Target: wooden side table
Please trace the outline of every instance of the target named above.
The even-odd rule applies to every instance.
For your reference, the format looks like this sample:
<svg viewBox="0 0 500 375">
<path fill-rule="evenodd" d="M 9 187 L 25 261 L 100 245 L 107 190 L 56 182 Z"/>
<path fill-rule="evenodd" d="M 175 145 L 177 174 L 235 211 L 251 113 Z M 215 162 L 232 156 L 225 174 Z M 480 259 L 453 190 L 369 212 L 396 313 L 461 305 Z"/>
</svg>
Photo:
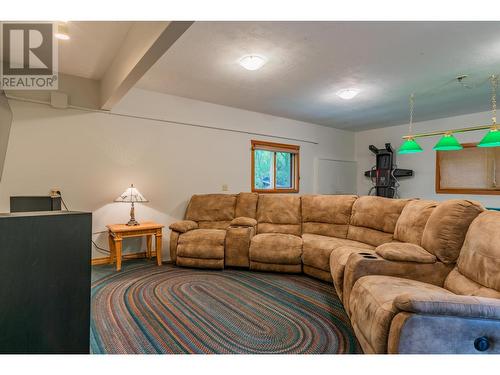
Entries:
<svg viewBox="0 0 500 375">
<path fill-rule="evenodd" d="M 117 224 L 107 225 L 110 251 L 110 261 L 112 262 L 116 257 L 116 270 L 121 271 L 122 249 L 122 240 L 125 238 L 146 236 L 147 242 L 147 248 L 146 255 L 150 260 L 152 256 L 152 239 L 155 235 L 155 249 L 158 267 L 162 265 L 162 233 L 163 225 L 153 222 L 144 222 L 135 226 L 129 226 L 125 224 Z"/>
</svg>

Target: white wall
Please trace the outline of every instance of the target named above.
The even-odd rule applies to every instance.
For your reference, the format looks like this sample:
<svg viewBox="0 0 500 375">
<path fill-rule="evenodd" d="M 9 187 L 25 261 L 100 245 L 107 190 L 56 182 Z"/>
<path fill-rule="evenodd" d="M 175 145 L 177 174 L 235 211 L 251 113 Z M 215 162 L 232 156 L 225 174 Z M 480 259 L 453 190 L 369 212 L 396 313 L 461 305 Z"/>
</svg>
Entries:
<svg viewBox="0 0 500 375">
<path fill-rule="evenodd" d="M 1 183 L 5 159 L 7 150 L 10 131 L 12 119 L 12 113 L 9 106 L 8 102 L 3 92 L 0 92 L 0 181 Z"/>
<path fill-rule="evenodd" d="M 230 192 L 250 191 L 250 139 L 261 139 L 282 142 L 286 141 L 240 133 L 170 124 L 162 122 L 71 110 L 57 110 L 44 105 L 9 101 L 14 115 L 3 177 L 0 183 L 0 212 L 9 211 L 9 195 L 45 195 L 54 187 L 60 188 L 71 210 L 93 211 L 93 231 L 97 232 L 105 230 L 105 224 L 128 221 L 129 205 L 111 202 L 132 182 L 151 202 L 137 205 L 136 216 L 138 220 L 156 220 L 166 225 L 183 217 L 187 201 L 192 194 L 220 192 L 222 184 L 228 184 Z M 113 111 L 117 112 L 172 119 L 178 121 L 318 141 L 318 145 L 289 141 L 301 145 L 301 193 L 311 193 L 313 189 L 313 165 L 315 157 L 327 157 L 343 160 L 354 160 L 354 133 L 329 128 L 237 109 L 141 90 L 132 90 Z M 126 245 L 127 251 L 138 251 L 137 247 L 145 244 L 130 240 Z M 100 245 L 107 248 L 106 234 L 93 236 Z M 168 259 L 168 230 L 164 232 L 164 259 Z M 93 257 L 101 257 L 105 255 L 94 251 Z"/>
<path fill-rule="evenodd" d="M 405 197 L 417 197 L 440 200 L 459 198 L 474 199 L 489 207 L 500 207 L 500 196 L 484 195 L 459 195 L 435 194 L 435 152 L 432 148 L 439 139 L 439 137 L 418 138 L 418 142 L 425 151 L 421 153 L 396 156 L 397 165 L 401 168 L 414 170 L 414 177 L 401 179 L 400 196 Z M 363 172 L 370 169 L 375 163 L 375 156 L 368 150 L 368 146 L 372 144 L 379 148 L 383 148 L 386 142 L 390 142 L 396 150 L 402 143 L 401 137 L 408 134 L 408 124 L 396 126 L 364 131 L 355 133 L 355 146 L 358 171 L 358 194 L 366 194 L 371 186 L 370 179 L 365 177 Z M 428 121 L 414 124 L 414 133 L 425 132 L 435 130 L 444 130 L 481 125 L 491 124 L 491 115 L 489 111 Z M 455 135 L 461 143 L 474 142 L 479 142 L 487 131 L 479 131 Z"/>
</svg>

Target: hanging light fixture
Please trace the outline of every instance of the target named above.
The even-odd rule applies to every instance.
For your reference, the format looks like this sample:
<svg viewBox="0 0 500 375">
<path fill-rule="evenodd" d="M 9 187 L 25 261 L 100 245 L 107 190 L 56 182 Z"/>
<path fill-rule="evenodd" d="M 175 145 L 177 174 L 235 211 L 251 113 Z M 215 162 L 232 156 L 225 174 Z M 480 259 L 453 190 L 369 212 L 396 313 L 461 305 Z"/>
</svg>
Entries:
<svg viewBox="0 0 500 375">
<path fill-rule="evenodd" d="M 404 143 L 400 147 L 397 154 L 409 154 L 414 153 L 423 152 L 423 150 L 419 144 L 417 143 L 412 135 L 413 133 L 413 123 L 414 101 L 414 94 L 412 93 L 409 98 L 410 113 L 409 130 L 409 135 L 405 139 Z"/>
<path fill-rule="evenodd" d="M 491 94 L 492 116 L 492 125 L 489 132 L 486 135 L 476 147 L 500 147 L 500 132 L 497 127 L 496 120 L 496 91 L 498 82 L 496 74 L 490 77 L 491 87 Z"/>
<path fill-rule="evenodd" d="M 447 132 L 449 133 L 444 134 L 442 138 L 439 141 L 433 148 L 433 150 L 438 151 L 444 151 L 459 150 L 463 149 L 463 147 L 459 142 L 453 135 L 451 132 Z"/>
</svg>

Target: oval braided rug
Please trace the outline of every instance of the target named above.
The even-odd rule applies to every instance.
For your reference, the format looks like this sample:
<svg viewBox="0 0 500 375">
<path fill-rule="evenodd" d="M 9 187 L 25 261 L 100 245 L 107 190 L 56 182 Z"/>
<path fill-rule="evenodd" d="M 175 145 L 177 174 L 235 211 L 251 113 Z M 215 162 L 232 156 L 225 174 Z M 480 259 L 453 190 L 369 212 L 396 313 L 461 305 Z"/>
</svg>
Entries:
<svg viewBox="0 0 500 375">
<path fill-rule="evenodd" d="M 92 353 L 359 353 L 360 349 L 345 312 L 331 284 L 318 281 L 303 275 L 292 275 L 230 270 L 217 271 L 180 268 L 169 265 L 158 267 L 149 262 L 127 262 L 121 272 L 113 272 L 111 266 L 94 266 L 94 279 L 96 271 L 101 273 L 100 279 L 94 281 L 92 287 L 91 347 Z"/>
</svg>

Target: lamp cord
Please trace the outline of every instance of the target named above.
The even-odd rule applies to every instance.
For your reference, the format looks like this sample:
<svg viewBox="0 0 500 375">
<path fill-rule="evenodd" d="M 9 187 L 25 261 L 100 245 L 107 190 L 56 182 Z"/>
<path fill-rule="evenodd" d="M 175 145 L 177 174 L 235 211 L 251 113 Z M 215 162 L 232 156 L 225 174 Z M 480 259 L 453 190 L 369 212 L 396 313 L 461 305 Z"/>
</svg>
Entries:
<svg viewBox="0 0 500 375">
<path fill-rule="evenodd" d="M 103 248 L 97 245 L 95 241 L 92 238 L 91 241 L 94 247 L 99 251 L 103 252 L 107 254 L 110 254 L 110 250 Z M 56 193 L 60 196 L 62 205 L 66 211 L 69 211 L 68 207 L 63 199 L 61 191 L 57 191 Z"/>
</svg>

